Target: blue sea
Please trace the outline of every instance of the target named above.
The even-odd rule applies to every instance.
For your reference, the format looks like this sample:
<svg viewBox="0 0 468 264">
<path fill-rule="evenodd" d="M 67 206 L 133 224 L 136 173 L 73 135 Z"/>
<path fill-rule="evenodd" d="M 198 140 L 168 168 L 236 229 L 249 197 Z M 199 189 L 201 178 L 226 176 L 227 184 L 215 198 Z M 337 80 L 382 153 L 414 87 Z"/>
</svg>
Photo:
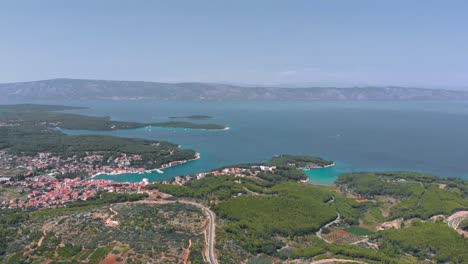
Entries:
<svg viewBox="0 0 468 264">
<path fill-rule="evenodd" d="M 338 174 L 355 171 L 413 171 L 429 173 L 445 177 L 455 176 L 468 179 L 468 102 L 172 102 L 150 101 L 64 101 L 52 103 L 86 106 L 90 109 L 71 111 L 87 115 L 110 116 L 116 120 L 150 122 L 167 121 L 168 117 L 201 114 L 213 116 L 211 120 L 187 120 L 193 122 L 222 124 L 231 128 L 225 131 L 216 131 L 162 128 L 140 129 L 113 131 L 64 131 L 70 134 L 106 134 L 125 137 L 133 137 L 174 142 L 188 149 L 194 149 L 201 154 L 201 159 L 172 168 L 166 169 L 164 174 L 154 173 L 146 174 L 100 175 L 99 179 L 110 179 L 118 181 L 139 181 L 144 178 L 154 181 L 211 170 L 222 166 L 243 163 L 268 161 L 273 155 L 284 154 L 312 155 L 335 161 L 337 167 L 307 171 L 312 183 L 323 184 L 332 184 Z"/>
</svg>

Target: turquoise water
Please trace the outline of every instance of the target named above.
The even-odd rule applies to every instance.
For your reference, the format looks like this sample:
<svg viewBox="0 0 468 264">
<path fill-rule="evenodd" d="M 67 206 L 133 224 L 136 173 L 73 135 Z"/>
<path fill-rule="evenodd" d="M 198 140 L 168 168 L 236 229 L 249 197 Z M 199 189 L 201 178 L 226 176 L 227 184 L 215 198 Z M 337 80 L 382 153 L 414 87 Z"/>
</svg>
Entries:
<svg viewBox="0 0 468 264">
<path fill-rule="evenodd" d="M 456 176 L 468 179 L 468 102 L 309 102 L 305 103 L 279 102 L 250 102 L 246 103 L 232 102 L 167 102 L 145 101 L 83 101 L 51 102 L 47 103 L 87 106 L 91 109 L 72 111 L 89 115 L 110 116 L 114 119 L 147 122 L 167 121 L 169 116 L 181 116 L 195 114 L 204 114 L 216 117 L 210 120 L 191 120 L 200 123 L 218 123 L 232 128 L 226 131 L 215 131 L 160 128 L 111 131 L 64 131 L 70 134 L 107 134 L 125 137 L 135 137 L 173 142 L 201 153 L 201 159 L 179 166 L 165 170 L 165 174 L 153 173 L 147 175 L 133 174 L 98 177 L 122 181 L 138 181 L 146 177 L 152 181 L 201 172 L 228 165 L 251 162 L 261 162 L 269 160 L 273 155 L 284 154 L 311 155 L 320 156 L 337 162 L 337 166 L 329 169 L 309 171 L 311 182 L 323 184 L 331 183 L 339 173 L 352 171 L 407 170 L 431 173 L 445 177 Z"/>
<path fill-rule="evenodd" d="M 326 185 L 332 184 L 335 180 L 337 176 L 345 172 L 336 166 L 333 167 L 316 169 L 314 169 L 304 170 L 304 172 L 309 178 L 309 182 L 313 184 Z"/>
</svg>

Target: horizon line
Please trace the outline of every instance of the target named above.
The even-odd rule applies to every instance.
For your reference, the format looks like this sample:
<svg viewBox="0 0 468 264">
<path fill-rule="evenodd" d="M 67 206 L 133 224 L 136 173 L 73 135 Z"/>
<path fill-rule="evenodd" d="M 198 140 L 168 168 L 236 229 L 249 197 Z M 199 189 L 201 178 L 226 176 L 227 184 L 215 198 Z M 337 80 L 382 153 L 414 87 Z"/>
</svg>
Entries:
<svg viewBox="0 0 468 264">
<path fill-rule="evenodd" d="M 413 85 L 383 85 L 361 84 L 337 85 L 313 84 L 313 82 L 309 82 L 275 83 L 266 84 L 256 83 L 235 82 L 229 81 L 156 81 L 136 80 L 114 79 L 81 78 L 67 77 L 57 77 L 55 78 L 51 78 L 34 80 L 5 82 L 0 82 L 0 85 L 40 82 L 64 80 L 87 81 L 97 81 L 120 82 L 135 82 L 148 83 L 171 84 L 199 84 L 222 85 L 233 86 L 245 88 L 271 88 L 282 89 L 280 88 L 290 89 L 299 88 L 297 89 L 318 88 L 331 88 L 338 89 L 361 88 L 395 88 L 418 89 L 435 90 L 458 91 L 466 91 L 468 86 L 444 86 L 447 88 L 441 88 L 442 85 L 421 85 L 417 86 Z"/>
</svg>

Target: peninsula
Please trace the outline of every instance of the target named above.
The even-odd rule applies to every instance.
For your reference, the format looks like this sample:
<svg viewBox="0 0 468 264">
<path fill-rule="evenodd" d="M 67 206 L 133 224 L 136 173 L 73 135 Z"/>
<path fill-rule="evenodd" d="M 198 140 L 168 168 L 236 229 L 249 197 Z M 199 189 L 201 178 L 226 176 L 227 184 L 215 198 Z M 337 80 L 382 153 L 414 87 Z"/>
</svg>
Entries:
<svg viewBox="0 0 468 264">
<path fill-rule="evenodd" d="M 14 175 L 22 177 L 45 174 L 58 178 L 90 177 L 97 174 L 106 173 L 116 174 L 134 172 L 141 172 L 170 167 L 199 158 L 199 154 L 192 150 L 181 149 L 177 144 L 161 141 L 98 135 L 71 136 L 52 128 L 83 129 L 120 129 L 140 127 L 144 124 L 129 122 L 112 121 L 108 118 L 95 117 L 57 112 L 55 111 L 78 109 L 74 107 L 49 105 L 2 105 L 0 109 L 0 168 L 16 168 Z M 159 124 L 165 126 L 199 128 L 200 126 L 189 123 L 178 123 L 174 124 Z"/>
<path fill-rule="evenodd" d="M 57 112 L 63 110 L 86 109 L 82 107 L 74 107 L 55 105 L 17 104 L 19 105 L 0 105 L 0 126 L 16 127 L 17 126 L 25 127 L 60 128 L 74 130 L 109 130 L 130 129 L 141 128 L 149 126 L 159 127 L 197 129 L 210 130 L 226 130 L 227 127 L 216 124 L 202 124 L 179 121 L 174 121 L 150 123 L 144 123 L 124 121 L 115 121 L 108 117 L 102 117 L 88 116 L 77 114 Z"/>
<path fill-rule="evenodd" d="M 212 116 L 204 115 L 190 115 L 186 116 L 173 116 L 168 118 L 173 119 L 185 119 L 202 120 L 210 119 L 214 118 Z"/>
</svg>

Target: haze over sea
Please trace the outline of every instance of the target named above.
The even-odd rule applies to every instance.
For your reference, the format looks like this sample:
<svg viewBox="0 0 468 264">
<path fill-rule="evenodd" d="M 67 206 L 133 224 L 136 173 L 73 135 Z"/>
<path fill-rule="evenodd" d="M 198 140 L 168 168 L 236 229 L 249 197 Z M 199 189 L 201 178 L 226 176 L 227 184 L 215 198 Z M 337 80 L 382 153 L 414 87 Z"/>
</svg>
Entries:
<svg viewBox="0 0 468 264">
<path fill-rule="evenodd" d="M 231 127 L 226 131 L 215 131 L 161 128 L 108 131 L 64 131 L 70 134 L 101 134 L 169 141 L 201 153 L 201 159 L 165 170 L 164 174 L 157 173 L 145 174 L 101 175 L 96 179 L 110 179 L 118 181 L 140 181 L 143 177 L 153 181 L 166 179 L 179 175 L 184 175 L 207 171 L 227 165 L 243 163 L 268 161 L 273 155 L 283 154 L 314 155 L 337 162 L 337 166 L 333 168 L 308 171 L 312 183 L 331 184 L 338 173 L 353 171 L 363 171 L 404 170 L 424 172 L 446 177 L 456 176 L 468 179 L 468 102 L 176 102 L 142 101 L 64 101 L 60 102 L 41 102 L 91 107 L 88 109 L 71 111 L 88 115 L 109 116 L 116 120 L 139 121 L 143 122 L 164 121 L 169 117 L 202 114 L 213 116 L 212 120 L 186 120 L 193 122 L 222 124 Z"/>
</svg>

